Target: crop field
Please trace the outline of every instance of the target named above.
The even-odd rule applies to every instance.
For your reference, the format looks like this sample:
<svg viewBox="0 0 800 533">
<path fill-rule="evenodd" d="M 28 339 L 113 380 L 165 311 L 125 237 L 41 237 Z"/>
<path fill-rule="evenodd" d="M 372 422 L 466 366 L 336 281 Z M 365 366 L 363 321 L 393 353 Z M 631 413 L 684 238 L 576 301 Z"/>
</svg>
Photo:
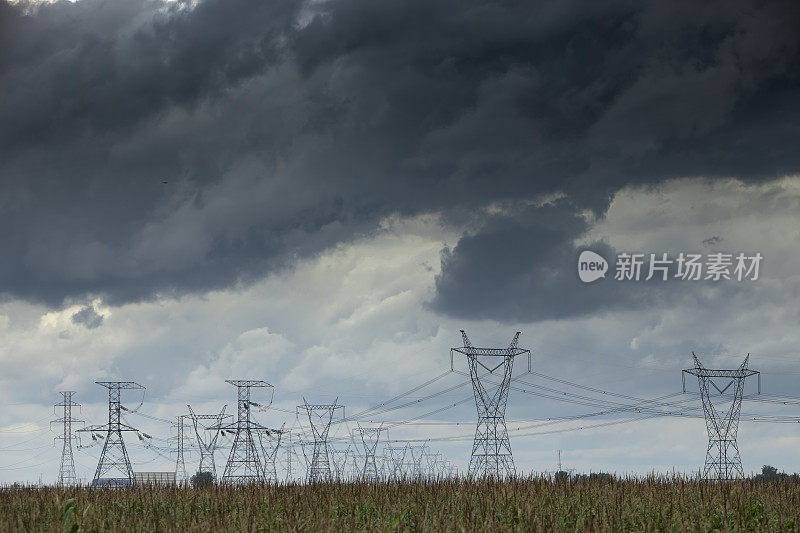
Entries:
<svg viewBox="0 0 800 533">
<path fill-rule="evenodd" d="M 0 494 L 0 531 L 479 531 L 491 530 L 546 531 L 798 531 L 800 522 L 800 483 L 785 481 L 770 482 L 747 480 L 725 483 L 652 477 L 647 479 L 560 481 L 538 478 L 502 482 L 457 480 L 385 483 L 325 483 L 307 485 L 183 488 L 86 489 L 26 488 L 4 489 Z"/>
</svg>

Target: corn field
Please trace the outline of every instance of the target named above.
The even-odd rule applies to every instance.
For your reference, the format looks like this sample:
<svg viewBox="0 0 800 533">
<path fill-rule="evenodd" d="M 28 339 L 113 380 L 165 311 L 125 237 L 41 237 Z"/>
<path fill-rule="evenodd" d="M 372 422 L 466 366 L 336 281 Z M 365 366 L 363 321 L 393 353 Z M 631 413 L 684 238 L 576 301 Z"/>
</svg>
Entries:
<svg viewBox="0 0 800 533">
<path fill-rule="evenodd" d="M 596 531 L 798 531 L 800 527 L 800 483 L 784 481 L 767 482 L 754 480 L 719 483 L 677 478 L 652 477 L 643 479 L 617 479 L 569 481 L 534 478 L 498 482 L 457 480 L 375 483 L 324 483 L 308 485 L 180 487 L 138 487 L 121 489 L 57 488 L 7 488 L 0 491 L 0 531 L 249 531 Z"/>
</svg>

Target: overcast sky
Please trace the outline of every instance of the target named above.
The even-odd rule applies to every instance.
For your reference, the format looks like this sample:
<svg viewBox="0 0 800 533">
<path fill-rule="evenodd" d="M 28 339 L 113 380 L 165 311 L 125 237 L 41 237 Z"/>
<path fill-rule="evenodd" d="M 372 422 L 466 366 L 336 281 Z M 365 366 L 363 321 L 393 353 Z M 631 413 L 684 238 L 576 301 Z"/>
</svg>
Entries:
<svg viewBox="0 0 800 533">
<path fill-rule="evenodd" d="M 60 390 L 76 390 L 87 424 L 105 423 L 104 391 L 95 380 L 134 380 L 148 387 L 140 412 L 169 420 L 185 412 L 187 402 L 206 412 L 235 407 L 235 390 L 224 379 L 263 379 L 274 385 L 274 410 L 258 414 L 263 424 L 297 426 L 296 404 L 340 400 L 354 414 L 450 370 L 450 353 L 465 328 L 476 345 L 504 346 L 521 330 L 520 346 L 533 350 L 534 372 L 638 399 L 681 393 L 681 369 L 691 366 L 692 350 L 710 367 L 734 368 L 750 353 L 750 366 L 762 372 L 763 393 L 800 397 L 800 149 L 800 6 L 795 2 L 542 2 L 318 0 L 85 0 L 49 3 L 0 0 L 0 421 L 0 482 L 55 480 L 60 453 L 49 424 Z M 507 416 L 518 470 L 553 471 L 558 448 L 569 468 L 624 473 L 695 471 L 703 464 L 707 439 L 702 418 L 663 417 L 645 420 L 603 416 L 538 428 L 526 421 L 593 412 L 594 408 L 527 394 L 519 382 L 511 392 Z M 760 253 L 763 258 L 757 281 L 614 281 L 614 255 L 621 253 Z M 462 469 L 468 462 L 476 411 L 469 402 L 389 431 L 391 440 L 423 439 Z M 768 464 L 800 472 L 800 424 L 742 423 L 738 441 L 746 473 Z M 407 420 L 470 397 L 467 385 L 414 406 L 362 419 L 363 424 Z M 158 441 L 162 456 L 128 435 L 135 470 L 169 470 L 171 442 Z M 584 248 L 600 252 L 612 265 L 606 278 L 586 285 L 577 278 L 577 257 Z M 746 402 L 742 413 L 800 417 L 800 407 Z M 161 440 L 176 435 L 166 423 L 132 414 L 127 421 Z M 91 479 L 100 450 L 98 445 L 75 452 L 79 476 Z M 414 400 L 468 381 L 454 372 L 407 397 Z M 594 397 L 594 393 L 536 375 L 520 377 L 527 383 Z M 336 447 L 347 447 L 355 420 L 335 425 Z M 696 382 L 689 384 L 681 409 L 699 408 Z M 123 400 L 133 410 L 143 399 L 134 391 Z"/>
</svg>

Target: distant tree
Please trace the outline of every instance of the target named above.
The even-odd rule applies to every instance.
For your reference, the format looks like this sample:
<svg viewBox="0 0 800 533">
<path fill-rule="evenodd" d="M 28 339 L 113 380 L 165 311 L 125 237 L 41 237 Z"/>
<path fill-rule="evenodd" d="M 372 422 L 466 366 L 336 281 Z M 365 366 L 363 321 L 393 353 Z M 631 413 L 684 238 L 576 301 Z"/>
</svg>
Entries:
<svg viewBox="0 0 800 533">
<path fill-rule="evenodd" d="M 756 475 L 754 479 L 761 481 L 773 482 L 778 481 L 784 481 L 797 483 L 800 482 L 800 474 L 788 474 L 784 472 L 778 472 L 777 468 L 769 465 L 763 465 L 761 473 Z"/>
<path fill-rule="evenodd" d="M 595 472 L 597 473 L 591 473 L 588 478 L 592 480 L 613 481 L 614 477 L 612 474 L 608 473 L 600 472 Z"/>
<path fill-rule="evenodd" d="M 555 481 L 568 481 L 570 480 L 570 476 L 569 472 L 565 471 L 561 470 L 563 471 L 557 471 L 554 476 Z"/>
<path fill-rule="evenodd" d="M 778 473 L 777 468 L 769 465 L 762 465 L 762 472 L 760 475 L 761 479 L 765 481 L 775 481 L 784 476 Z"/>
<path fill-rule="evenodd" d="M 206 487 L 212 485 L 214 482 L 214 477 L 211 472 L 207 472 L 199 471 L 195 475 L 191 476 L 190 480 L 191 484 L 194 488 Z"/>
<path fill-rule="evenodd" d="M 573 480 L 577 482 L 578 481 L 604 481 L 606 482 L 613 481 L 614 477 L 613 474 L 600 472 L 595 472 L 588 474 L 579 474 L 574 476 Z"/>
</svg>

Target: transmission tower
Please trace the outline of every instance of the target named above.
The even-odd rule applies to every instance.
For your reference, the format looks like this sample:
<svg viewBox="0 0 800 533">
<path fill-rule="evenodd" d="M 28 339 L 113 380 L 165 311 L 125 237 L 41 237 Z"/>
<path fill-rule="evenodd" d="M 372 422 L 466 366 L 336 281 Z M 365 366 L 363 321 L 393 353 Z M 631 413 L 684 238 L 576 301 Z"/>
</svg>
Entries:
<svg viewBox="0 0 800 533">
<path fill-rule="evenodd" d="M 334 471 L 334 479 L 338 481 L 343 481 L 348 477 L 347 468 L 349 456 L 351 451 L 349 447 L 344 450 L 330 450 L 331 463 L 333 463 Z"/>
<path fill-rule="evenodd" d="M 441 461 L 441 452 L 434 453 L 425 453 L 425 459 L 428 477 L 435 479 L 439 477 L 441 473 L 440 471 L 442 466 Z"/>
<path fill-rule="evenodd" d="M 54 408 L 63 407 L 63 412 L 62 417 L 52 421 L 51 423 L 59 423 L 63 425 L 63 431 L 62 435 L 55 438 L 63 441 L 61 460 L 58 479 L 58 486 L 73 486 L 77 484 L 77 478 L 74 463 L 72 441 L 75 437 L 80 447 L 79 437 L 73 434 L 73 424 L 85 422 L 72 417 L 72 408 L 81 405 L 73 402 L 73 397 L 76 391 L 61 391 L 62 399 L 61 403 L 55 404 Z"/>
<path fill-rule="evenodd" d="M 278 483 L 277 466 L 277 456 L 280 448 L 281 440 L 284 431 L 285 423 L 278 432 L 274 431 L 269 432 L 259 431 L 258 434 L 259 443 L 264 457 L 264 468 L 266 481 Z M 270 439 L 266 445 L 264 441 L 265 438 Z"/>
<path fill-rule="evenodd" d="M 253 433 L 264 432 L 268 434 L 279 431 L 258 424 L 251 419 L 251 406 L 262 407 L 256 403 L 251 401 L 251 388 L 273 388 L 270 384 L 261 380 L 225 380 L 230 384 L 237 387 L 237 420 L 233 424 L 216 427 L 222 432 L 234 432 L 234 440 L 228 460 L 222 478 L 223 483 L 242 483 L 265 482 L 265 472 L 258 449 L 254 443 Z"/>
<path fill-rule="evenodd" d="M 176 482 L 180 483 L 186 481 L 188 477 L 186 470 L 184 454 L 184 446 L 185 442 L 184 437 L 184 432 L 185 424 L 184 419 L 188 417 L 185 415 L 180 415 L 176 417 L 176 422 L 175 426 L 177 430 L 177 437 L 175 438 L 177 443 L 177 456 L 175 472 Z"/>
<path fill-rule="evenodd" d="M 225 410 L 228 405 L 224 406 L 219 414 L 196 414 L 190 405 L 187 405 L 190 413 L 188 416 L 192 421 L 200 453 L 200 461 L 198 469 L 198 473 L 204 472 L 211 473 L 213 479 L 216 479 L 215 456 L 216 444 L 221 430 L 220 429 L 224 419 L 231 415 L 225 415 Z M 215 421 L 215 423 L 208 426 L 201 424 L 203 420 Z M 213 435 L 209 436 L 204 431 L 211 431 Z"/>
<path fill-rule="evenodd" d="M 380 457 L 376 457 L 376 459 L 380 459 L 381 463 L 381 478 L 385 480 L 390 480 L 394 479 L 394 462 L 390 455 L 387 455 L 388 447 L 384 447 L 384 453 Z"/>
<path fill-rule="evenodd" d="M 330 480 L 331 474 L 327 439 L 331 424 L 336 410 L 345 406 L 337 404 L 338 398 L 331 404 L 308 404 L 304 397 L 304 404 L 297 407 L 306 411 L 313 435 L 313 448 L 308 475 L 308 479 L 311 483 Z"/>
<path fill-rule="evenodd" d="M 286 446 L 285 444 L 286 452 L 286 483 L 292 482 L 292 454 L 294 450 L 292 440 L 291 430 L 285 430 L 284 432 L 286 436 Z"/>
<path fill-rule="evenodd" d="M 457 352 L 467 356 L 477 410 L 478 418 L 469 468 L 470 477 L 491 476 L 501 478 L 514 475 L 515 471 L 512 452 L 505 422 L 505 413 L 514 360 L 518 355 L 528 354 L 528 372 L 531 368 L 531 351 L 517 347 L 520 332 L 517 332 L 508 348 L 477 348 L 472 346 L 464 330 L 461 331 L 464 346 L 451 349 L 451 370 L 453 366 L 453 353 Z M 487 371 L 489 375 L 503 375 L 500 384 L 493 388 L 487 389 L 481 379 L 487 375 L 479 376 L 480 369 Z"/>
<path fill-rule="evenodd" d="M 420 446 L 409 446 L 409 452 L 411 457 L 410 472 L 410 478 L 416 480 L 422 479 L 423 473 L 422 461 L 426 452 L 426 445 Z"/>
<path fill-rule="evenodd" d="M 390 468 L 389 478 L 392 480 L 403 480 L 405 477 L 405 460 L 408 449 L 408 445 L 403 446 L 387 446 L 386 449 L 389 453 L 389 461 L 388 465 Z"/>
<path fill-rule="evenodd" d="M 372 482 L 378 481 L 379 477 L 378 468 L 376 458 L 376 452 L 381 432 L 386 430 L 382 427 L 363 428 L 359 426 L 357 430 L 360 435 L 365 452 L 365 460 L 363 469 L 361 473 L 363 481 Z"/>
<path fill-rule="evenodd" d="M 133 483 L 134 477 L 133 472 L 124 442 L 122 432 L 139 430 L 121 422 L 121 390 L 142 390 L 146 388 L 134 382 L 117 382 L 94 382 L 97 384 L 108 389 L 108 423 L 104 425 L 92 426 L 78 430 L 92 432 L 106 432 L 106 437 L 93 481 L 94 486 L 99 484 L 102 479 L 109 479 L 115 482 L 124 481 L 129 484 Z M 104 478 L 110 472 L 115 472 L 122 475 L 117 478 Z"/>
<path fill-rule="evenodd" d="M 747 368 L 749 353 L 738 369 L 725 370 L 704 368 L 693 351 L 694 367 L 682 371 L 684 393 L 686 389 L 685 378 L 687 374 L 696 376 L 698 380 L 709 440 L 704 469 L 704 477 L 719 480 L 731 480 L 737 477 L 744 477 L 738 446 L 736 441 L 745 379 L 754 375 L 758 375 L 758 391 L 761 392 L 760 373 Z M 727 410 L 720 412 L 711 400 L 714 394 L 709 387 L 709 384 L 720 396 L 732 386 L 732 401 Z M 717 384 L 720 379 L 730 379 L 723 388 Z"/>
</svg>

